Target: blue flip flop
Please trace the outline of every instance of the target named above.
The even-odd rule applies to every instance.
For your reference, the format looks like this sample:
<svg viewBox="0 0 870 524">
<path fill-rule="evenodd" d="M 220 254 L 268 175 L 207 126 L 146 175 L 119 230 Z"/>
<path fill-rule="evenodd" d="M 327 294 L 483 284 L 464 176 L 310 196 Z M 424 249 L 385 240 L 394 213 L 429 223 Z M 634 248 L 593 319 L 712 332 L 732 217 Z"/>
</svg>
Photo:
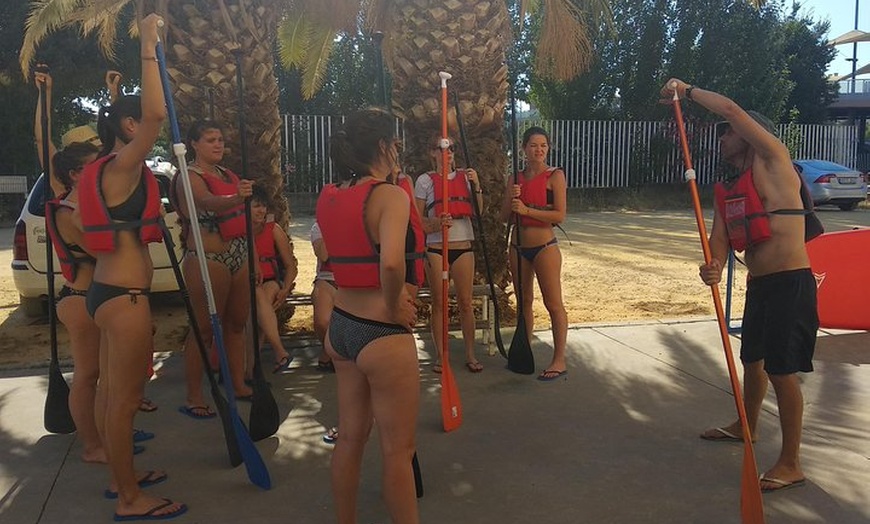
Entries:
<svg viewBox="0 0 870 524">
<path fill-rule="evenodd" d="M 155 434 L 144 430 L 134 428 L 133 437 L 133 442 L 137 443 L 147 441 L 155 438 Z"/>
<path fill-rule="evenodd" d="M 186 504 L 182 504 L 179 509 L 171 513 L 156 515 L 155 513 L 175 503 L 171 499 L 163 498 L 163 502 L 155 506 L 145 513 L 141 514 L 127 515 L 120 515 L 115 513 L 113 517 L 114 521 L 118 522 L 135 521 L 143 521 L 166 520 L 173 519 L 187 512 L 188 508 Z"/>
<path fill-rule="evenodd" d="M 134 445 L 133 448 L 133 455 L 137 455 L 142 453 L 147 449 L 143 446 L 139 445 Z"/>
<path fill-rule="evenodd" d="M 179 407 L 178 410 L 181 413 L 190 417 L 194 419 L 201 420 L 215 418 L 218 415 L 207 406 L 189 406 L 185 405 Z M 207 413 L 204 415 L 196 412 L 199 411 L 204 411 Z"/>
<path fill-rule="evenodd" d="M 143 478 L 137 482 L 140 488 L 144 488 L 164 482 L 168 479 L 168 475 L 165 473 L 159 473 L 154 470 L 149 470 Z M 108 489 L 104 489 L 104 497 L 107 499 L 118 499 L 118 492 Z"/>
</svg>

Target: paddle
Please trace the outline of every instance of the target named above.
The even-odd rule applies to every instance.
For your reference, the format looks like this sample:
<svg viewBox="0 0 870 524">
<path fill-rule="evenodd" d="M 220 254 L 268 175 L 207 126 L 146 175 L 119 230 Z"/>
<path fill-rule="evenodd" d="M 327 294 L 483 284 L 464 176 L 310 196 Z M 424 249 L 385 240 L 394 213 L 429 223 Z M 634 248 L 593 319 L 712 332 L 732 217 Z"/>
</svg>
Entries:
<svg viewBox="0 0 870 524">
<path fill-rule="evenodd" d="M 212 398 L 221 420 L 228 453 L 231 465 L 235 467 L 243 462 L 236 433 L 228 409 L 227 401 L 221 393 L 217 382 L 212 373 L 207 352 L 190 298 L 188 290 L 185 284 L 175 251 L 174 242 L 170 233 L 165 224 L 162 224 L 164 241 L 178 287 L 184 302 L 191 329 L 195 338 L 209 384 Z"/>
<path fill-rule="evenodd" d="M 515 224 L 516 238 L 515 247 L 517 263 L 516 287 L 517 313 L 517 326 L 508 351 L 508 361 L 507 368 L 515 373 L 524 374 L 533 374 L 535 370 L 534 358 L 529 341 L 529 337 L 524 317 L 522 298 L 522 268 L 523 260 L 520 254 L 521 243 L 520 239 L 521 231 L 521 222 L 519 214 L 515 214 Z M 514 184 L 519 185 L 518 152 L 517 148 L 518 136 L 516 116 L 516 106 L 515 87 L 511 85 L 510 97 L 511 101 L 511 139 L 512 167 L 514 175 Z"/>
<path fill-rule="evenodd" d="M 50 333 L 50 361 L 48 377 L 48 385 L 44 408 L 44 427 L 48 432 L 56 434 L 72 434 L 76 428 L 69 409 L 69 387 L 60 370 L 58 354 L 56 304 L 54 289 L 55 283 L 52 242 L 46 239 L 46 271 L 48 306 L 48 317 Z M 49 146 L 49 127 L 47 95 L 45 84 L 39 84 L 40 110 L 40 124 L 42 136 L 41 156 L 43 171 L 43 199 L 46 205 L 51 198 L 51 162 Z M 37 66 L 36 71 L 43 73 L 49 73 L 48 66 Z M 50 216 L 46 211 L 46 221 Z"/>
<path fill-rule="evenodd" d="M 249 418 L 250 437 L 256 442 L 274 435 L 280 426 L 280 415 L 276 401 L 263 374 L 261 362 L 257 305 L 257 294 L 256 269 L 258 262 L 255 257 L 253 225 L 251 215 L 251 197 L 245 199 L 244 209 L 246 226 L 251 318 L 254 365 L 253 371 L 252 400 Z M 238 47 L 232 51 L 236 62 L 236 70 L 240 140 L 241 144 L 242 178 L 248 179 L 248 164 L 246 138 L 246 128 L 244 104 L 244 87 L 242 69 L 242 49 Z"/>
<path fill-rule="evenodd" d="M 478 228 L 487 280 L 490 290 L 490 297 L 494 305 L 493 311 L 494 315 L 494 333 L 497 347 L 500 353 L 504 358 L 508 358 L 502 339 L 500 329 L 500 315 L 492 273 L 492 270 L 488 255 L 484 233 L 484 228 L 481 211 L 476 196 L 472 195 L 471 199 Z M 465 162 L 468 168 L 471 164 L 465 130 L 460 107 L 458 93 L 454 92 L 454 103 L 459 131 L 461 145 Z"/>
<path fill-rule="evenodd" d="M 215 345 L 218 350 L 221 373 L 225 377 L 224 384 L 230 417 L 249 479 L 254 484 L 264 489 L 271 489 L 271 480 L 268 470 L 238 414 L 229 368 L 225 347 L 223 341 L 221 324 L 217 313 L 196 210 L 185 157 L 186 148 L 181 139 L 173 102 L 170 90 L 169 77 L 166 69 L 165 56 L 162 41 L 158 40 L 156 51 L 167 110 L 172 134 L 173 150 L 178 162 L 186 203 L 191 232 L 194 240 L 196 256 L 203 280 Z"/>
<path fill-rule="evenodd" d="M 446 223 L 442 223 L 442 322 L 442 338 L 441 357 L 442 370 L 441 377 L 441 406 L 443 427 L 445 432 L 450 432 L 458 428 L 462 423 L 462 412 L 458 389 L 449 360 L 448 334 L 449 312 L 448 304 L 449 282 L 449 229 Z M 442 71 L 439 75 L 441 82 L 441 132 L 442 136 L 440 144 L 442 158 L 441 169 L 441 175 L 443 206 L 443 215 L 449 214 L 448 151 L 451 142 L 448 137 L 447 116 L 448 107 L 447 88 L 447 82 L 453 75 Z"/>
<path fill-rule="evenodd" d="M 764 524 L 764 514 L 762 496 L 753 445 L 744 403 L 741 393 L 740 384 L 731 346 L 729 335 L 718 287 L 716 284 L 710 286 L 728 369 L 730 381 L 738 413 L 743 436 L 744 448 L 741 482 L 741 516 L 743 524 Z M 673 106 L 686 170 L 685 177 L 688 183 L 693 202 L 694 211 L 704 257 L 705 264 L 710 264 L 712 257 L 699 197 L 692 160 L 685 129 L 680 101 L 677 92 L 676 82 L 672 84 L 673 90 Z"/>
</svg>

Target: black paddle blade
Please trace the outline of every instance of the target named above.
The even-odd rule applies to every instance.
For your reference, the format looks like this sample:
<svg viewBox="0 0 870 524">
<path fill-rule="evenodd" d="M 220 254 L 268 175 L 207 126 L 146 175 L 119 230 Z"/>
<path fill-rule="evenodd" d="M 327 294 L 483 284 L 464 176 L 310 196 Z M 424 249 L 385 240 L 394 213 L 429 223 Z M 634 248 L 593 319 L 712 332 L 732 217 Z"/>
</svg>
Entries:
<svg viewBox="0 0 870 524">
<path fill-rule="evenodd" d="M 210 371 L 205 371 L 211 376 L 212 388 L 211 392 L 213 401 L 221 420 L 224 435 L 229 458 L 232 467 L 236 467 L 242 463 L 243 459 L 233 424 L 230 416 L 226 398 L 220 392 L 216 381 Z"/>
<path fill-rule="evenodd" d="M 52 359 L 49 369 L 47 394 L 44 409 L 44 428 L 49 432 L 55 434 L 69 434 L 75 432 L 76 428 L 70 413 L 68 401 L 69 393 L 69 387 L 60 370 L 58 362 Z"/>
<path fill-rule="evenodd" d="M 508 354 L 508 361 L 507 368 L 516 373 L 529 375 L 535 373 L 535 367 L 533 354 L 529 343 L 527 329 L 521 316 L 518 320 L 517 327 L 512 340 Z"/>
<path fill-rule="evenodd" d="M 253 392 L 252 403 L 249 418 L 250 435 L 253 441 L 259 441 L 275 434 L 279 428 L 280 422 L 280 415 L 276 401 L 267 383 L 262 377 L 262 371 L 259 372 L 260 377 L 256 377 L 257 373 L 255 371 L 255 379 L 252 386 Z"/>
<path fill-rule="evenodd" d="M 418 459 L 417 453 L 415 452 L 412 458 L 412 466 L 414 477 L 416 496 L 418 498 L 422 498 L 424 494 L 424 490 L 422 478 L 421 470 Z"/>
</svg>

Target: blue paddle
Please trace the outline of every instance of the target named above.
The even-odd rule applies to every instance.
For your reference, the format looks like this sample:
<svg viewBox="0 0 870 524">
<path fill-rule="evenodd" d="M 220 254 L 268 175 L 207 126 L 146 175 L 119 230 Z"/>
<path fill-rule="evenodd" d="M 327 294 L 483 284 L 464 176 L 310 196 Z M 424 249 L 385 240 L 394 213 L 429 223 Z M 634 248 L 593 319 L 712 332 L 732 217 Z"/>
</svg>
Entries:
<svg viewBox="0 0 870 524">
<path fill-rule="evenodd" d="M 215 345 L 218 351 L 222 376 L 225 377 L 224 384 L 230 416 L 249 479 L 254 484 L 266 490 L 271 489 L 271 479 L 267 468 L 238 413 L 234 392 L 231 381 L 227 357 L 222 335 L 222 327 L 217 312 L 209 274 L 192 190 L 188 176 L 188 168 L 185 156 L 186 148 L 181 138 L 170 87 L 162 41 L 158 40 L 156 52 L 168 115 L 170 122 L 174 153 L 178 161 L 181 179 L 187 206 L 188 217 L 191 223 L 190 228 L 195 245 L 195 250 L 204 285 Z"/>
</svg>

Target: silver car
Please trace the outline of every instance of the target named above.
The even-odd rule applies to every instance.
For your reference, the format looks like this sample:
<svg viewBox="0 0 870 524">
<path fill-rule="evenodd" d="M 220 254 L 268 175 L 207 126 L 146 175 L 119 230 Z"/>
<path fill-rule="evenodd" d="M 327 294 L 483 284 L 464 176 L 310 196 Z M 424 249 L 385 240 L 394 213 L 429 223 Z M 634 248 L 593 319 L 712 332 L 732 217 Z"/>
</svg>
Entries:
<svg viewBox="0 0 870 524">
<path fill-rule="evenodd" d="M 829 204 L 837 206 L 844 211 L 853 210 L 862 202 L 866 200 L 868 191 L 867 181 L 863 173 L 833 162 L 822 160 L 795 160 L 794 165 L 808 187 L 815 206 Z"/>
<path fill-rule="evenodd" d="M 13 246 L 12 274 L 15 286 L 20 295 L 20 305 L 27 316 L 40 316 L 46 313 L 47 291 L 46 262 L 46 241 L 44 193 L 44 177 L 40 176 L 28 195 L 15 228 Z M 177 223 L 177 215 L 169 203 L 168 191 L 174 167 L 164 162 L 148 162 L 157 178 L 162 201 L 167 212 L 165 221 L 176 246 L 176 255 L 180 260 L 182 252 L 179 240 L 180 227 Z M 164 243 L 152 243 L 149 247 L 154 269 L 151 289 L 155 292 L 177 291 L 178 287 Z M 60 272 L 60 265 L 55 252 L 54 256 L 55 292 L 59 291 L 65 280 Z"/>
</svg>

